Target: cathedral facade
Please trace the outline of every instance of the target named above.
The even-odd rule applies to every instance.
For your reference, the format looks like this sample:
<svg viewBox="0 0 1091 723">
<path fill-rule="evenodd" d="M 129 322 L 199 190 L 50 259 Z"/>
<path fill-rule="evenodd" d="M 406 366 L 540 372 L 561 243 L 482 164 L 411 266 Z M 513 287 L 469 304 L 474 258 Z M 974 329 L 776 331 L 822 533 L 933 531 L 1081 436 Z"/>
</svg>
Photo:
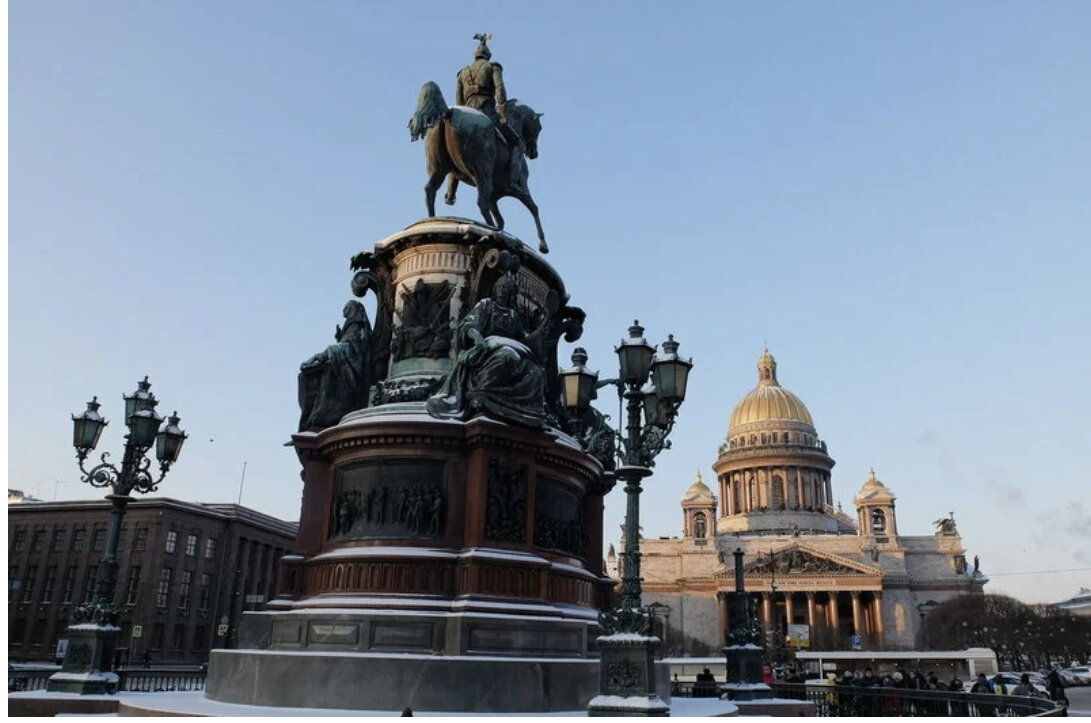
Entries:
<svg viewBox="0 0 1091 723">
<path fill-rule="evenodd" d="M 681 497 L 682 537 L 641 540 L 643 602 L 657 612 L 657 625 L 667 655 L 697 655 L 718 653 L 730 624 L 729 611 L 734 592 L 734 550 L 744 551 L 745 589 L 771 644 L 818 650 L 846 649 L 895 650 L 927 647 L 922 624 L 929 610 L 952 596 L 981 593 L 987 578 L 967 565 L 963 543 L 951 515 L 937 521 L 935 534 L 905 535 L 898 528 L 895 494 L 872 472 L 855 495 L 851 513 L 835 506 L 831 473 L 834 463 L 804 402 L 778 383 L 776 359 L 766 351 L 758 362 L 758 385 L 736 405 L 713 468 L 715 492 L 700 475 Z M 620 576 L 621 560 L 611 556 L 607 565 Z"/>
</svg>

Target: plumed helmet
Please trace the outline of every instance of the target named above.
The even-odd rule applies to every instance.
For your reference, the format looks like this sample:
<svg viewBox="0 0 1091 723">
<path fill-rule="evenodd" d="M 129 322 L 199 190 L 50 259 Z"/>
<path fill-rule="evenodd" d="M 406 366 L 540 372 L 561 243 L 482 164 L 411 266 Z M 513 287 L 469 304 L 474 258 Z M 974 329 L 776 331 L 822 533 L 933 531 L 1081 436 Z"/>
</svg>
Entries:
<svg viewBox="0 0 1091 723">
<path fill-rule="evenodd" d="M 474 59 L 491 59 L 491 52 L 487 45 L 487 41 L 493 37 L 489 34 L 483 33 L 473 35 L 474 39 L 480 40 L 475 50 Z"/>
</svg>

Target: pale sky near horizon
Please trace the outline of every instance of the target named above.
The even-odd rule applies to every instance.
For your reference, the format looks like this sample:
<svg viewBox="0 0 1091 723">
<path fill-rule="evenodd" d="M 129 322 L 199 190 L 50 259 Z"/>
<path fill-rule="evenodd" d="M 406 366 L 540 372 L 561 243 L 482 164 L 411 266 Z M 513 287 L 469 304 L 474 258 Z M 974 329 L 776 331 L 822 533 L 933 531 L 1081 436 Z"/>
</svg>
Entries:
<svg viewBox="0 0 1091 723">
<path fill-rule="evenodd" d="M 8 483 L 45 499 L 83 499 L 99 493 L 78 482 L 69 418 L 97 393 L 110 420 L 99 449 L 121 454 L 121 398 L 147 373 L 166 413 L 177 408 L 190 438 L 160 494 L 198 501 L 236 501 L 245 461 L 244 505 L 297 520 L 301 486 L 295 453 L 282 445 L 297 426 L 297 365 L 329 343 L 349 293 L 349 257 L 424 216 L 422 143 L 410 144 L 406 125 L 422 82 L 435 79 L 452 102 L 454 73 L 472 58 L 474 32 L 489 31 L 511 95 L 546 114 L 530 181 L 553 252 L 548 256 L 589 318 L 581 344 L 605 377 L 617 370 L 613 346 L 637 317 L 654 343 L 673 333 L 697 364 L 676 430 L 641 498 L 645 536 L 681 534 L 680 498 L 699 469 L 707 482 L 733 406 L 757 382 L 756 362 L 765 344 L 777 356 L 780 382 L 806 402 L 834 460 L 833 490 L 846 509 L 871 468 L 896 493 L 899 531 L 923 536 L 952 509 L 968 550 L 992 579 L 986 589 L 1034 602 L 1057 601 L 1091 585 L 1091 510 L 1087 490 L 1089 383 L 1091 176 L 1091 4 L 1083 2 L 478 3 L 102 2 L 21 1 L 9 5 Z M 530 215 L 510 199 L 502 203 L 509 230 L 534 245 Z M 619 489 L 607 504 L 607 539 L 616 541 L 625 506 Z M 453 214 L 477 217 L 465 187 Z"/>
</svg>

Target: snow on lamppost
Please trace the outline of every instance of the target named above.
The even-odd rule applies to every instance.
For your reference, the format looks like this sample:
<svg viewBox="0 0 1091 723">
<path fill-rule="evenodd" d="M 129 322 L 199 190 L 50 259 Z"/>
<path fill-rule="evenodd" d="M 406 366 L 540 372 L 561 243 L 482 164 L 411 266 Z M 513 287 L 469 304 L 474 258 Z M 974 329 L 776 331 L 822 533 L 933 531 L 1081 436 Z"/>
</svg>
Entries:
<svg viewBox="0 0 1091 723">
<path fill-rule="evenodd" d="M 95 396 L 80 415 L 73 415 L 73 440 L 83 481 L 94 487 L 110 487 L 111 517 L 107 546 L 97 571 L 91 602 L 76 607 L 66 633 L 70 642 L 61 671 L 50 677 L 46 690 L 86 694 L 97 694 L 115 692 L 118 678 L 111 670 L 119 629 L 117 625 L 118 613 L 114 605 L 118 566 L 117 559 L 122 519 L 132 491 L 144 493 L 155 491 L 171 466 L 178 458 L 186 435 L 178 426 L 180 420 L 175 411 L 160 429 L 163 418 L 155 411 L 158 401 L 150 391 L 150 384 L 146 376 L 132 395 L 124 396 L 127 433 L 121 469 L 108 461 L 109 453 L 102 454 L 100 463 L 87 470 L 83 464 L 97 445 L 102 432 L 108 423 L 98 412 L 100 405 Z M 150 471 L 151 461 L 146 455 L 153 445 L 161 468 L 157 480 Z"/>
<path fill-rule="evenodd" d="M 639 534 L 639 498 L 642 480 L 651 475 L 655 457 L 670 445 L 667 439 L 684 398 L 692 361 L 682 359 L 677 353 L 679 344 L 669 335 L 661 354 L 643 338 L 644 329 L 635 321 L 627 337 L 615 350 L 619 358 L 619 379 L 615 381 L 626 402 L 626 428 L 624 434 L 618 434 L 616 477 L 625 483 L 627 503 L 625 522 L 625 544 L 620 606 L 600 613 L 599 621 L 605 633 L 597 639 L 600 655 L 600 693 L 588 703 L 591 716 L 666 716 L 670 707 L 657 695 L 654 666 L 655 653 L 660 641 L 652 634 L 653 614 L 641 601 Z M 595 386 L 605 384 L 585 369 L 586 353 L 572 356 L 575 366 L 561 375 L 565 407 L 576 410 L 588 406 Z"/>
</svg>

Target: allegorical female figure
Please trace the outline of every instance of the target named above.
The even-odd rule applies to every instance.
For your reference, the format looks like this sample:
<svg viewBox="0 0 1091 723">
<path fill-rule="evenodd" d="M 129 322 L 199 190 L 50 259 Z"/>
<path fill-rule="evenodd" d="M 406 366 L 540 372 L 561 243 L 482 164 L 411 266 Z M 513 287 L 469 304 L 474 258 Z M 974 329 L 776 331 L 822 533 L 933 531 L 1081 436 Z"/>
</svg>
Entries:
<svg viewBox="0 0 1091 723">
<path fill-rule="evenodd" d="M 367 407 L 370 381 L 368 371 L 372 328 L 365 308 L 359 301 L 351 300 L 344 307 L 345 326 L 337 326 L 335 337 L 337 341 L 302 364 L 299 375 L 299 400 L 301 411 L 299 431 L 316 431 L 336 425 L 346 413 Z"/>
<path fill-rule="evenodd" d="M 456 343 L 459 351 L 455 366 L 442 390 L 427 401 L 428 412 L 434 417 L 467 419 L 477 413 L 484 413 L 499 420 L 536 428 L 545 425 L 545 415 L 542 366 L 532 347 L 535 341 L 525 328 L 516 304 L 517 286 L 513 275 L 509 274 L 500 281 L 495 298 L 480 300 L 461 321 L 456 332 Z"/>
</svg>

